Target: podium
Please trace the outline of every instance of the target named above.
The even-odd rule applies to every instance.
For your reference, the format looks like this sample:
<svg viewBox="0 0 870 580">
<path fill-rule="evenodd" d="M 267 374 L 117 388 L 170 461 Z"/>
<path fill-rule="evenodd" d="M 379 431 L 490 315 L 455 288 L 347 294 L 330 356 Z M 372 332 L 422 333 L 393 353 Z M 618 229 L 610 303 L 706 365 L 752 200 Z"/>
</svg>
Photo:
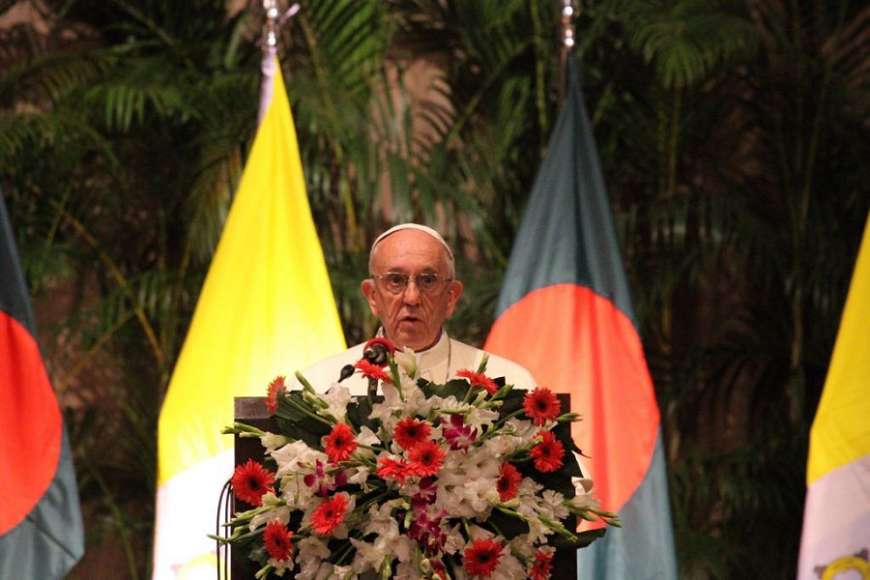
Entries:
<svg viewBox="0 0 870 580">
<path fill-rule="evenodd" d="M 264 397 L 235 397 L 234 402 L 234 412 L 235 422 L 245 423 L 266 431 L 277 432 L 278 428 L 277 423 L 267 410 Z M 253 580 L 259 566 L 236 547 L 232 545 L 230 555 L 230 580 Z M 234 465 L 243 464 L 249 460 L 262 461 L 264 457 L 264 450 L 258 438 L 243 438 L 236 435 L 234 439 Z M 552 579 L 569 579 L 577 577 L 577 561 L 575 549 L 557 549 L 553 562 Z M 232 505 L 232 512 L 249 509 L 247 505 L 238 503 L 230 493 L 230 501 Z M 557 394 L 563 409 L 570 409 L 570 396 L 566 394 Z M 295 574 L 286 574 L 281 578 L 293 578 Z"/>
</svg>

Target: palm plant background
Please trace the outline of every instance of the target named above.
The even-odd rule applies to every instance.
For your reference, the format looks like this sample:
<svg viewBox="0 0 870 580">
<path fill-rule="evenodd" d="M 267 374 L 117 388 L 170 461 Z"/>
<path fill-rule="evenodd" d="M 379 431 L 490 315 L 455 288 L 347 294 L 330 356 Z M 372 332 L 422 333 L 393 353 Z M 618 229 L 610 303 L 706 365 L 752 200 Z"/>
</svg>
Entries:
<svg viewBox="0 0 870 580">
<path fill-rule="evenodd" d="M 870 9 L 858 3 L 803 0 L 602 0 L 581 9 L 575 47 L 663 418 L 681 574 L 688 578 L 794 577 L 800 529 L 808 432 L 819 395 L 868 207 L 870 80 Z M 156 464 L 156 422 L 162 398 L 255 129 L 261 13 L 256 6 L 212 0 L 71 0 L 0 2 L 0 19 L 29 8 L 31 17 L 0 30 L 0 183 L 11 212 L 41 327 L 43 349 L 72 434 L 88 533 L 88 554 L 72 577 L 94 578 L 107 568 L 135 579 L 149 575 Z M 558 2 L 547 0 L 337 0 L 306 3 L 282 31 L 282 60 L 300 142 L 310 198 L 349 343 L 366 336 L 374 326 L 358 293 L 368 241 L 388 223 L 412 219 L 438 224 L 457 249 L 468 298 L 452 323 L 453 333 L 479 344 L 486 334 L 513 238 L 559 106 Z"/>
</svg>

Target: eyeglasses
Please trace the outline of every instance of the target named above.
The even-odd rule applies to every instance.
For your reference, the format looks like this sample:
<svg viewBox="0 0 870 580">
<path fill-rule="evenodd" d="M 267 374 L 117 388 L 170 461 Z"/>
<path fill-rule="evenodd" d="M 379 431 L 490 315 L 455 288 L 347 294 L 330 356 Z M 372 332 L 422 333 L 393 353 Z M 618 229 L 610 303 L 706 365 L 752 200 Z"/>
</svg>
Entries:
<svg viewBox="0 0 870 580">
<path fill-rule="evenodd" d="M 425 272 L 413 276 L 414 284 L 420 293 L 433 294 L 441 290 L 445 283 L 452 281 L 452 278 L 441 278 L 437 273 Z M 389 292 L 393 294 L 400 294 L 404 292 L 408 285 L 412 277 L 407 274 L 396 272 L 386 272 L 388 273 L 377 275 L 373 275 L 373 278 L 379 280 L 384 288 Z"/>
</svg>

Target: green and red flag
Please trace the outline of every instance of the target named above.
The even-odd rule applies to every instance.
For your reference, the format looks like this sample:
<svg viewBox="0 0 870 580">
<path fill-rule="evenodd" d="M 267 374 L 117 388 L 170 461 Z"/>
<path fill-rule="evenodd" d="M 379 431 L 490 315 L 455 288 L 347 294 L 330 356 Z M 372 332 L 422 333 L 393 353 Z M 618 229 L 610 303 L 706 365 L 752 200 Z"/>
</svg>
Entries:
<svg viewBox="0 0 870 580">
<path fill-rule="evenodd" d="M 569 61 L 569 90 L 538 175 L 512 253 L 497 308 L 497 317 L 484 348 L 528 367 L 540 385 L 571 395 L 573 409 L 583 417 L 575 427 L 574 438 L 585 455 L 584 470 L 592 478 L 603 509 L 618 512 L 624 528 L 610 528 L 604 537 L 579 553 L 579 575 L 583 578 L 644 580 L 677 578 L 659 412 L 640 339 L 599 162 L 574 63 Z"/>
<path fill-rule="evenodd" d="M 84 541 L 79 499 L 70 449 L 59 406 L 45 369 L 36 337 L 34 319 L 19 261 L 13 234 L 3 198 L 0 193 L 0 578 L 63 578 L 84 552 Z"/>
</svg>

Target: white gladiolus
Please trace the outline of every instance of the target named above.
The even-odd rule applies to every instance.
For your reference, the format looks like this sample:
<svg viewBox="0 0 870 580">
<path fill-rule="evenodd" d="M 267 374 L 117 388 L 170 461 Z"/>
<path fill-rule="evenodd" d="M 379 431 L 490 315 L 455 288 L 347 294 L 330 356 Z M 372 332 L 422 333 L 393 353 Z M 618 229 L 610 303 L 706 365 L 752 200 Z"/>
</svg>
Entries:
<svg viewBox="0 0 870 580">
<path fill-rule="evenodd" d="M 351 566 L 342 566 L 334 565 L 332 571 L 332 575 L 334 579 L 341 580 L 352 580 L 358 578 L 358 575 L 353 571 Z"/>
<path fill-rule="evenodd" d="M 374 445 L 380 442 L 380 440 L 376 434 L 368 427 L 364 425 L 361 428 L 359 433 L 356 438 L 357 443 L 370 446 Z"/>
<path fill-rule="evenodd" d="M 346 418 L 347 406 L 352 397 L 348 388 L 336 383 L 322 396 L 323 400 L 327 403 L 328 407 L 325 411 L 331 415 L 339 422 L 344 422 Z"/>
<path fill-rule="evenodd" d="M 299 541 L 295 546 L 298 551 L 297 561 L 301 563 L 301 570 L 297 573 L 296 578 L 303 580 L 313 580 L 321 578 L 321 567 L 326 566 L 325 572 L 327 576 L 331 573 L 332 567 L 329 563 L 322 563 L 322 560 L 329 557 L 330 552 L 325 542 L 319 538 L 313 536 L 309 536 Z"/>
<path fill-rule="evenodd" d="M 452 395 L 446 398 L 442 398 L 437 396 L 430 397 L 430 401 L 433 403 L 433 407 L 444 413 L 458 413 L 465 414 L 474 408 L 472 404 L 459 401 Z"/>
<path fill-rule="evenodd" d="M 271 452 L 292 442 L 290 438 L 280 435 L 267 432 L 262 436 L 260 438 L 261 443 L 267 452 Z"/>
<path fill-rule="evenodd" d="M 402 351 L 397 351 L 394 355 L 395 361 L 401 370 L 412 380 L 416 378 L 417 364 L 417 356 L 413 349 L 405 346 Z"/>
<path fill-rule="evenodd" d="M 512 553 L 516 553 L 526 558 L 532 558 L 534 555 L 535 547 L 529 534 L 522 534 L 517 536 L 509 542 L 509 548 Z"/>
<path fill-rule="evenodd" d="M 526 577 L 526 572 L 525 568 L 519 560 L 511 554 L 509 549 L 502 550 L 502 555 L 496 568 L 490 577 L 493 580 L 513 580 Z"/>
<path fill-rule="evenodd" d="M 348 477 L 348 483 L 354 485 L 361 485 L 361 486 L 365 484 L 370 475 L 370 471 L 368 467 L 363 466 L 359 466 L 350 469 L 350 474 Z"/>
<path fill-rule="evenodd" d="M 490 409 L 481 409 L 476 407 L 472 407 L 465 416 L 465 424 L 474 427 L 478 427 L 489 426 L 498 419 L 498 412 Z"/>
<path fill-rule="evenodd" d="M 312 449 L 302 441 L 296 441 L 269 453 L 277 463 L 278 467 L 276 476 L 279 478 L 289 474 L 295 474 L 304 468 L 309 468 L 314 465 L 317 460 L 325 463 L 328 459 L 325 453 Z"/>
<path fill-rule="evenodd" d="M 351 538 L 350 541 L 356 549 L 358 554 L 369 569 L 378 570 L 387 552 L 387 551 L 379 547 L 374 544 Z"/>
<path fill-rule="evenodd" d="M 279 520 L 282 524 L 286 525 L 289 520 L 291 509 L 284 501 L 271 492 L 267 492 L 262 497 L 262 502 L 261 507 L 270 509 L 254 516 L 249 525 L 249 529 L 253 531 L 274 520 Z"/>
<path fill-rule="evenodd" d="M 541 501 L 539 504 L 539 514 L 552 519 L 565 519 L 569 514 L 567 508 L 563 505 L 564 499 L 563 495 L 553 490 L 545 490 L 542 495 Z"/>
<path fill-rule="evenodd" d="M 512 436 L 518 438 L 523 445 L 529 444 L 538 434 L 541 430 L 541 428 L 535 425 L 530 421 L 518 419 L 515 417 L 506 421 L 505 426 L 508 432 L 512 434 Z"/>
<path fill-rule="evenodd" d="M 599 509 L 599 501 L 591 494 L 585 494 L 583 495 L 578 495 L 571 499 L 567 502 L 569 506 L 577 510 L 594 509 Z"/>
</svg>

